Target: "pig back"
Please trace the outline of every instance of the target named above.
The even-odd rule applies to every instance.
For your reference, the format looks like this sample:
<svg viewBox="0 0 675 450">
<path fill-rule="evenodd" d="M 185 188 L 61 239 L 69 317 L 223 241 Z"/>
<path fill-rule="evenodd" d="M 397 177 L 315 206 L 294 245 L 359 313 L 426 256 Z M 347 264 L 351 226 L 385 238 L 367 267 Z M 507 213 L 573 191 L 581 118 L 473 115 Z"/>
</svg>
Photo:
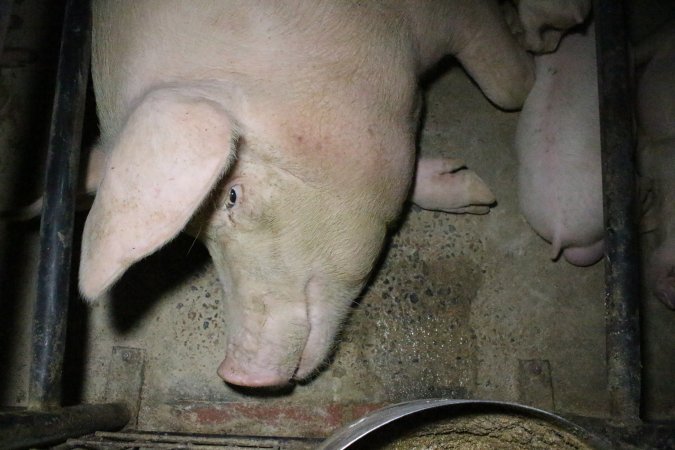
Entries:
<svg viewBox="0 0 675 450">
<path fill-rule="evenodd" d="M 127 112 L 149 89 L 164 84 L 201 81 L 216 81 L 222 88 L 223 102 L 231 104 L 246 96 L 248 107 L 265 100 L 267 106 L 277 102 L 293 102 L 307 106 L 309 99 L 325 104 L 338 95 L 335 82 L 343 82 L 339 97 L 343 103 L 352 98 L 385 99 L 395 103 L 401 101 L 395 90 L 403 83 L 410 84 L 415 62 L 408 31 L 398 10 L 384 7 L 377 2 L 355 5 L 349 2 L 301 1 L 272 2 L 252 0 L 195 0 L 188 2 L 177 0 L 153 0 L 112 2 L 105 0 L 94 0 L 93 7 L 92 72 L 102 128 L 118 129 Z M 249 112 L 242 105 L 236 112 L 242 117 Z M 357 82 L 362 79 L 370 83 L 364 87 Z"/>
<path fill-rule="evenodd" d="M 346 1 L 329 2 L 205 0 L 190 1 L 158 0 L 115 2 L 100 0 L 93 4 L 93 47 L 92 70 L 103 144 L 112 141 L 131 111 L 149 90 L 166 85 L 185 83 L 209 89 L 208 95 L 232 116 L 247 146 L 308 179 L 327 180 L 360 192 L 368 190 L 379 193 L 378 204 L 394 205 L 403 201 L 409 182 L 398 179 L 408 178 L 412 169 L 412 110 L 416 98 L 415 57 L 409 34 L 400 11 L 377 2 L 354 3 Z M 387 206 L 389 216 L 399 206 Z"/>
</svg>

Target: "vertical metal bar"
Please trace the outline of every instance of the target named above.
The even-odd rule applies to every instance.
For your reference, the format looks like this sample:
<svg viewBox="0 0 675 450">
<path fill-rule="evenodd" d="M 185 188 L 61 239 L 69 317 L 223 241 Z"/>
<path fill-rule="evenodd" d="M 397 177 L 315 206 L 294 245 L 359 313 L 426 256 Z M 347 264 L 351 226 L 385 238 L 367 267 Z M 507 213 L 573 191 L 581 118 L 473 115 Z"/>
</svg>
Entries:
<svg viewBox="0 0 675 450">
<path fill-rule="evenodd" d="M 0 0 L 0 54 L 4 49 L 4 44 L 9 25 L 11 19 L 12 5 L 12 0 Z"/>
<path fill-rule="evenodd" d="M 30 373 L 28 402 L 30 409 L 45 409 L 60 406 L 61 376 L 66 329 L 75 199 L 86 91 L 89 70 L 90 48 L 90 21 L 89 2 L 85 0 L 69 0 L 66 4 L 49 141 L 43 210 L 40 234 L 41 251 L 38 272 L 37 297 L 34 309 L 32 345 L 32 363 Z"/>
<path fill-rule="evenodd" d="M 639 312 L 640 296 L 638 239 L 636 229 L 636 185 L 634 161 L 634 129 L 627 34 L 623 2 L 618 0 L 595 0 L 596 35 L 601 133 L 606 257 L 605 262 L 606 295 L 607 359 L 608 383 L 610 398 L 610 411 L 614 420 L 626 423 L 639 420 L 641 379 Z"/>
</svg>

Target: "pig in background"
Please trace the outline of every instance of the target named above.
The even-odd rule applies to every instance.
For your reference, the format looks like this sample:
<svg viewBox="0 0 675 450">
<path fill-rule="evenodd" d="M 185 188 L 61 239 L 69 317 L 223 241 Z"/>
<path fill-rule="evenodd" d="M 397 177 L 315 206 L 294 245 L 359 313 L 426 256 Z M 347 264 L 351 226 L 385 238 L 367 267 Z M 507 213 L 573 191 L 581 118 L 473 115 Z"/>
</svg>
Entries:
<svg viewBox="0 0 675 450">
<path fill-rule="evenodd" d="M 592 25 L 586 29 L 569 34 L 563 38 L 555 53 L 535 56 L 535 83 L 525 102 L 517 127 L 515 143 L 519 165 L 518 179 L 520 208 L 525 218 L 538 234 L 552 244 L 551 258 L 556 259 L 561 255 L 572 264 L 585 266 L 596 263 L 603 255 L 603 218 L 600 139 L 594 30 Z"/>
<path fill-rule="evenodd" d="M 648 228 L 654 228 L 655 247 L 648 256 L 644 270 L 647 286 L 659 300 L 672 309 L 675 309 L 675 22 L 671 21 L 664 26 L 661 31 L 640 44 L 636 50 L 636 55 L 641 59 L 649 59 L 639 79 L 637 87 L 638 145 L 640 172 L 651 179 L 655 201 L 653 210 L 647 212 Z"/>
<path fill-rule="evenodd" d="M 525 103 L 517 129 L 516 144 L 519 161 L 519 198 L 523 214 L 534 230 L 553 245 L 552 258 L 557 259 L 561 253 L 570 263 L 583 266 L 595 263 L 602 257 L 603 216 L 602 209 L 602 182 L 599 120 L 594 32 L 592 23 L 586 31 L 573 33 L 564 37 L 556 53 L 535 57 L 535 83 Z M 650 189 L 655 202 L 646 212 L 642 229 L 654 229 L 656 248 L 649 256 L 644 272 L 647 287 L 667 306 L 675 309 L 675 155 L 675 38 L 674 25 L 671 21 L 634 50 L 637 64 L 649 61 L 641 76 L 637 89 L 639 136 L 640 184 L 643 201 Z"/>
<path fill-rule="evenodd" d="M 420 105 L 417 76 L 447 53 L 454 54 L 492 102 L 504 108 L 519 108 L 532 82 L 531 60 L 510 34 L 495 1 L 458 1 L 440 3 L 396 2 L 208 2 L 132 1 L 121 3 L 94 1 L 92 71 L 101 128 L 100 148 L 108 154 L 99 189 L 84 230 L 79 289 L 89 300 L 101 296 L 133 263 L 157 250 L 184 228 L 204 242 L 215 263 L 225 295 L 227 346 L 218 374 L 232 384 L 251 386 L 279 385 L 309 377 L 325 359 L 352 302 L 367 281 L 390 224 L 397 218 L 411 185 L 415 159 L 415 133 Z M 482 212 L 495 199 L 473 173 L 459 170 L 463 163 L 453 160 L 421 161 L 419 165 L 412 199 L 422 207 L 458 212 Z"/>
</svg>

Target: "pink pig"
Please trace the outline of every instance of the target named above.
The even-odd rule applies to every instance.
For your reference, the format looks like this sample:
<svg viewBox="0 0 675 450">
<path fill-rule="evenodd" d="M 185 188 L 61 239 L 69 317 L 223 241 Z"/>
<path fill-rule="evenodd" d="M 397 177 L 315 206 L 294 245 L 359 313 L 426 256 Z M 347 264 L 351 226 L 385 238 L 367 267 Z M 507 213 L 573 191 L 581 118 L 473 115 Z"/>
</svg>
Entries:
<svg viewBox="0 0 675 450">
<path fill-rule="evenodd" d="M 519 200 L 522 213 L 537 233 L 553 245 L 551 257 L 555 259 L 561 254 L 574 265 L 590 265 L 599 260 L 603 253 L 603 217 L 600 137 L 594 31 L 592 26 L 584 33 L 570 34 L 563 38 L 556 52 L 535 57 L 535 83 L 524 105 L 518 124 L 515 143 L 519 162 Z"/>
<path fill-rule="evenodd" d="M 159 0 L 114 2 L 99 0 L 93 3 L 93 78 L 101 129 L 100 148 L 108 154 L 101 184 L 84 229 L 79 289 L 90 300 L 102 295 L 130 265 L 161 247 L 184 228 L 205 243 L 213 259 L 224 290 L 227 344 L 218 374 L 229 383 L 250 386 L 274 386 L 309 377 L 321 365 L 334 344 L 334 338 L 351 305 L 363 287 L 380 252 L 388 226 L 396 219 L 411 188 L 415 166 L 415 136 L 421 101 L 417 80 L 419 75 L 446 54 L 454 53 L 485 94 L 503 109 L 520 107 L 533 81 L 531 60 L 510 34 L 495 0 L 424 1 L 193 1 Z M 477 176 L 454 160 L 424 160 L 419 163 L 413 200 L 423 207 L 456 212 L 485 212 L 495 198 Z"/>
</svg>

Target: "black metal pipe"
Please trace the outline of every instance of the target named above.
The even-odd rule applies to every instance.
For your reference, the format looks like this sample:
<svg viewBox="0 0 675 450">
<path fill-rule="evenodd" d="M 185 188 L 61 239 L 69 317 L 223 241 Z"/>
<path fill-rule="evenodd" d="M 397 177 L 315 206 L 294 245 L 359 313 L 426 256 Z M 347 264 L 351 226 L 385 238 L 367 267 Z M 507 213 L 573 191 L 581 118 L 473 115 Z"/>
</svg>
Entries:
<svg viewBox="0 0 675 450">
<path fill-rule="evenodd" d="M 0 449 L 16 449 L 55 444 L 62 442 L 69 438 L 82 436 L 100 430 L 116 430 L 121 428 L 128 422 L 130 415 L 126 406 L 118 403 L 90 405 L 81 405 L 57 409 L 50 411 L 34 411 L 0 412 Z"/>
<path fill-rule="evenodd" d="M 640 277 L 638 239 L 636 223 L 636 173 L 634 161 L 635 148 L 633 110 L 627 34 L 623 2 L 618 0 L 596 0 L 595 5 L 596 36 L 601 134 L 605 233 L 606 333 L 608 386 L 610 397 L 610 411 L 613 419 L 625 423 L 638 421 L 640 414 L 641 376 L 639 312 L 640 296 Z"/>
<path fill-rule="evenodd" d="M 4 44 L 6 36 L 11 18 L 12 4 L 14 2 L 7 0 L 0 0 L 0 54 L 4 49 Z"/>
<path fill-rule="evenodd" d="M 29 383 L 28 406 L 32 409 L 54 408 L 60 405 L 61 376 L 66 329 L 75 200 L 86 91 L 89 70 L 90 48 L 90 21 L 89 2 L 85 0 L 69 0 L 66 5 L 57 75 L 56 88 L 49 139 L 43 209 L 40 236 L 41 253 L 38 270 L 37 297 L 33 312 L 32 360 Z"/>
</svg>

